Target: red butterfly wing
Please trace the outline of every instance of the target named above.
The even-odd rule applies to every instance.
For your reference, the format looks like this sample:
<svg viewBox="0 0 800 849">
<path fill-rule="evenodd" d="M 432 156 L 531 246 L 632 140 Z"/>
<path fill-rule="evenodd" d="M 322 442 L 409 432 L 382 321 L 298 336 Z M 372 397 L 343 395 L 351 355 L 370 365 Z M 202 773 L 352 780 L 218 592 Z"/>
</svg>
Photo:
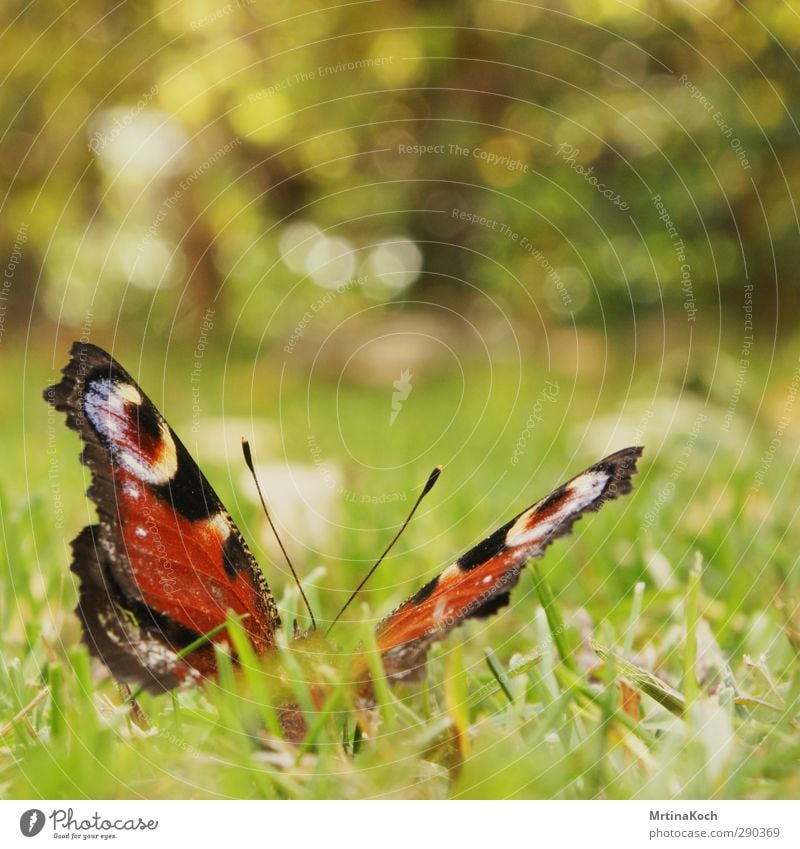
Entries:
<svg viewBox="0 0 800 849">
<path fill-rule="evenodd" d="M 99 523 L 85 528 L 74 541 L 72 569 L 80 579 L 80 597 L 77 612 L 82 622 L 84 639 L 93 654 L 103 660 L 118 679 L 138 684 L 153 692 L 174 687 L 182 681 L 215 674 L 214 649 L 208 642 L 181 659 L 178 653 L 225 621 L 228 610 L 244 616 L 243 624 L 257 652 L 269 649 L 280 622 L 274 600 L 259 568 L 232 519 L 181 442 L 131 376 L 104 350 L 89 344 L 75 343 L 60 383 L 45 390 L 45 400 L 67 415 L 67 425 L 78 433 L 85 444 L 81 459 L 91 470 L 92 480 L 88 493 L 97 506 Z M 214 637 L 217 642 L 227 642 L 225 631 Z"/>
<path fill-rule="evenodd" d="M 388 676 L 394 680 L 414 680 L 423 676 L 427 650 L 432 643 L 443 638 L 466 619 L 487 617 L 508 603 L 511 591 L 517 583 L 523 566 L 531 558 L 541 556 L 552 541 L 570 532 L 573 525 L 584 513 L 597 510 L 606 501 L 632 490 L 631 475 L 636 472 L 636 463 L 642 452 L 642 447 L 630 447 L 617 452 L 595 464 L 517 516 L 459 559 L 421 589 L 378 625 L 376 636 Z"/>
</svg>

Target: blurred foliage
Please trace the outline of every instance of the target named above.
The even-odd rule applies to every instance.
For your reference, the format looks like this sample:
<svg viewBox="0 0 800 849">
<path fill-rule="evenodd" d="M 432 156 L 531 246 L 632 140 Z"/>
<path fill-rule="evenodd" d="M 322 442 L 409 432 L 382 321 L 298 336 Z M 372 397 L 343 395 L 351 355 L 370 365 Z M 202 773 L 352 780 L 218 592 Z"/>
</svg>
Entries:
<svg viewBox="0 0 800 849">
<path fill-rule="evenodd" d="M 630 320 L 634 311 L 667 309 L 690 317 L 696 308 L 714 327 L 721 303 L 738 308 L 745 279 L 762 290 L 757 312 L 770 315 L 791 293 L 799 223 L 791 189 L 800 179 L 797 145 L 797 68 L 790 55 L 800 46 L 800 17 L 788 2 L 712 0 L 690 4 L 656 0 L 526 3 L 369 2 L 329 6 L 256 0 L 142 0 L 114 5 L 96 0 L 79 4 L 5 2 L 2 9 L 0 173 L 4 184 L 0 244 L 8 256 L 18 253 L 10 330 L 24 330 L 28 315 L 73 326 L 124 327 L 133 319 L 140 342 L 147 331 L 182 333 L 185 319 L 216 301 L 219 318 L 251 340 L 283 337 L 317 290 L 361 278 L 345 309 L 404 297 L 464 306 L 489 294 L 518 315 L 590 324 Z M 291 321 L 275 315 L 278 308 L 293 311 Z"/>
</svg>

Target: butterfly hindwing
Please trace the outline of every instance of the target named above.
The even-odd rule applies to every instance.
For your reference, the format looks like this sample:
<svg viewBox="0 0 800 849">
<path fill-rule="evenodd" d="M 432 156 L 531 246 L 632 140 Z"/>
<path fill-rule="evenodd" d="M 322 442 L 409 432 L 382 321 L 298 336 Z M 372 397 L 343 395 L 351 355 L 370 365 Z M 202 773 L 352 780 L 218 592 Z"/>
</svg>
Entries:
<svg viewBox="0 0 800 849">
<path fill-rule="evenodd" d="M 118 679 L 135 683 L 155 692 L 175 686 L 182 681 L 215 674 L 214 649 L 208 642 L 182 658 L 178 653 L 225 622 L 228 611 L 243 616 L 243 624 L 257 652 L 271 647 L 280 621 L 275 603 L 260 569 L 231 518 L 183 444 L 129 374 L 108 353 L 91 344 L 75 342 L 61 382 L 45 390 L 45 400 L 67 415 L 67 425 L 79 434 L 84 443 L 82 462 L 92 471 L 88 494 L 97 506 L 98 523 L 84 529 L 74 541 L 72 570 L 80 580 L 78 614 L 82 623 L 84 641 Z M 228 640 L 224 630 L 213 638 L 220 643 Z"/>
<path fill-rule="evenodd" d="M 632 490 L 631 476 L 636 472 L 636 463 L 642 452 L 642 447 L 630 447 L 612 454 L 587 469 L 520 514 L 465 554 L 422 588 L 378 625 L 376 635 L 387 675 L 394 680 L 414 680 L 424 676 L 424 663 L 429 647 L 467 619 L 489 616 L 508 603 L 511 591 L 518 582 L 522 568 L 529 559 L 542 556 L 549 543 L 571 531 L 573 525 L 584 513 L 597 510 L 606 501 Z"/>
</svg>

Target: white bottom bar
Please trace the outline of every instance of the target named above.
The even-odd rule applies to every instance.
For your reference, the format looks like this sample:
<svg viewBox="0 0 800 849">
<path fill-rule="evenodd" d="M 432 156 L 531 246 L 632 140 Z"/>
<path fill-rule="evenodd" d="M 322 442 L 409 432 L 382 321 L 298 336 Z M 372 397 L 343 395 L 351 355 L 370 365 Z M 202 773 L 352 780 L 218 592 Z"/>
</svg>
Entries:
<svg viewBox="0 0 800 849">
<path fill-rule="evenodd" d="M 0 845 L 7 847 L 66 844 L 165 847 L 172 849 L 231 849 L 231 839 L 248 841 L 241 848 L 280 846 L 359 849 L 368 844 L 384 849 L 426 849 L 439 846 L 455 849 L 492 849 L 496 847 L 608 847 L 612 849 L 652 847 L 800 847 L 800 803 L 793 801 L 658 802 L 654 801 L 392 802 L 87 801 L 0 801 Z"/>
</svg>

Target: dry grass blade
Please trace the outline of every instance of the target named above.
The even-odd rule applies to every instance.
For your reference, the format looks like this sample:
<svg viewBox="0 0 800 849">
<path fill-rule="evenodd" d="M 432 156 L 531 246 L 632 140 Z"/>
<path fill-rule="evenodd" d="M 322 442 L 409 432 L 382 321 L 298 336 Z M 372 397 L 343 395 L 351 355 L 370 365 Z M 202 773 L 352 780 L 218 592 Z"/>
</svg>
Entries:
<svg viewBox="0 0 800 849">
<path fill-rule="evenodd" d="M 49 688 L 46 687 L 39 691 L 36 696 L 9 721 L 0 729 L 0 739 L 8 735 L 12 731 L 16 724 L 34 710 L 39 703 L 49 694 Z"/>
<path fill-rule="evenodd" d="M 629 662 L 618 654 L 593 641 L 591 644 L 594 651 L 604 660 L 611 658 L 616 666 L 618 672 L 633 686 L 652 698 L 676 716 L 683 717 L 686 709 L 686 702 L 683 696 L 669 685 L 647 670 Z"/>
</svg>

